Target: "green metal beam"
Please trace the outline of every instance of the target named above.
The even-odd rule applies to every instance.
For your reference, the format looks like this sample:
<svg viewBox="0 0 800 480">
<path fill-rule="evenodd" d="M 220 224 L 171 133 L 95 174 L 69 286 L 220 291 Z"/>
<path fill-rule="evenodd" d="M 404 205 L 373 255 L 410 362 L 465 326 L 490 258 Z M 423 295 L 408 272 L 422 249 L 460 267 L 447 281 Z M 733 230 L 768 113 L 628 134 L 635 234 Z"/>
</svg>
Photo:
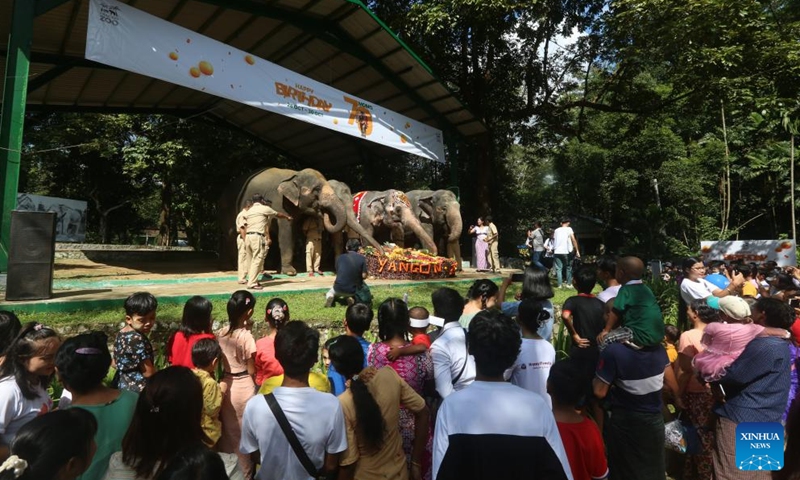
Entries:
<svg viewBox="0 0 800 480">
<path fill-rule="evenodd" d="M 165 107 L 161 108 L 151 107 L 112 106 L 93 106 L 69 105 L 30 104 L 26 107 L 30 111 L 61 112 L 90 113 L 115 114 L 140 114 L 147 115 L 154 114 L 171 115 L 179 117 L 192 117 L 204 113 L 206 109 L 198 108 L 173 108 Z"/>
<path fill-rule="evenodd" d="M 35 3 L 35 16 L 40 16 L 61 5 L 70 1 L 71 0 L 36 0 L 35 2 L 32 0 L 28 0 L 32 3 Z"/>
<path fill-rule="evenodd" d="M 6 63 L 0 122 L 0 185 L 2 185 L 2 195 L 0 202 L 0 214 L 2 215 L 0 223 L 0 271 L 7 272 L 10 240 L 10 229 L 11 211 L 16 208 L 27 91 L 30 63 L 29 58 L 31 46 L 36 4 L 28 0 L 14 0 Z"/>
</svg>

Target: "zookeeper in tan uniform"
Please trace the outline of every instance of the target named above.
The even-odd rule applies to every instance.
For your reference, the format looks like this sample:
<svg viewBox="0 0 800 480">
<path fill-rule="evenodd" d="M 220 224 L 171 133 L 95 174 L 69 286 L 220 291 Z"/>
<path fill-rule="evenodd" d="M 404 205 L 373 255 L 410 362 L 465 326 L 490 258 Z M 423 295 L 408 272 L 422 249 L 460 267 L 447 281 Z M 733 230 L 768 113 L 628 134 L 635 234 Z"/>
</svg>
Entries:
<svg viewBox="0 0 800 480">
<path fill-rule="evenodd" d="M 321 244 L 323 227 L 321 218 L 318 216 L 307 216 L 304 221 L 302 228 L 306 239 L 306 245 L 305 249 L 306 257 L 306 267 L 309 277 L 313 277 L 315 273 L 320 275 L 324 275 L 320 268 L 322 246 Z"/>
<path fill-rule="evenodd" d="M 263 196 L 256 193 L 253 197 L 253 205 L 244 215 L 246 226 L 245 247 L 246 245 L 246 260 L 249 264 L 247 284 L 248 289 L 260 290 L 264 288 L 257 283 L 258 276 L 262 269 L 267 249 L 267 239 L 265 233 L 271 219 L 274 216 L 291 221 L 292 217 L 276 211 L 270 207 L 264 204 Z"/>
<path fill-rule="evenodd" d="M 489 232 L 486 241 L 489 243 L 491 268 L 493 272 L 500 272 L 500 262 L 498 246 L 499 234 L 497 227 L 493 222 L 491 216 L 485 216 L 487 224 L 488 222 Z"/>
<path fill-rule="evenodd" d="M 235 223 L 237 234 L 237 251 L 238 283 L 243 285 L 247 283 L 246 279 L 249 268 L 249 264 L 247 261 L 247 254 L 245 245 L 246 231 L 245 214 L 253 204 L 252 200 L 247 200 L 242 211 L 236 217 Z"/>
</svg>

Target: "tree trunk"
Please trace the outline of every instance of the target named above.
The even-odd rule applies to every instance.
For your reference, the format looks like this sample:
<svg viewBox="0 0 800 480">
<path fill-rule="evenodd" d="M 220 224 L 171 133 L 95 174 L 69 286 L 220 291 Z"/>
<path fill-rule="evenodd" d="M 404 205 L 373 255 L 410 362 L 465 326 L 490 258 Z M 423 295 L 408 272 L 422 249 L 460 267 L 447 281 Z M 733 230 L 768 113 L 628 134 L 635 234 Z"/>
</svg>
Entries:
<svg viewBox="0 0 800 480">
<path fill-rule="evenodd" d="M 723 137 L 725 149 L 725 168 L 721 187 L 722 201 L 722 218 L 720 239 L 724 240 L 729 226 L 731 206 L 731 189 L 730 166 L 730 152 L 727 137 L 727 133 L 724 104 L 721 100 L 721 113 L 723 132 Z"/>
<path fill-rule="evenodd" d="M 796 232 L 796 227 L 795 210 L 796 206 L 795 201 L 795 187 L 794 172 L 795 168 L 794 155 L 794 141 L 795 137 L 792 133 L 790 143 L 790 179 L 791 189 L 790 193 L 791 209 L 792 235 L 792 240 L 797 241 Z"/>
<path fill-rule="evenodd" d="M 157 244 L 161 246 L 167 246 L 171 245 L 172 224 L 171 212 L 172 204 L 172 184 L 166 181 L 162 184 L 161 191 L 161 209 L 159 217 L 159 239 Z"/>
</svg>

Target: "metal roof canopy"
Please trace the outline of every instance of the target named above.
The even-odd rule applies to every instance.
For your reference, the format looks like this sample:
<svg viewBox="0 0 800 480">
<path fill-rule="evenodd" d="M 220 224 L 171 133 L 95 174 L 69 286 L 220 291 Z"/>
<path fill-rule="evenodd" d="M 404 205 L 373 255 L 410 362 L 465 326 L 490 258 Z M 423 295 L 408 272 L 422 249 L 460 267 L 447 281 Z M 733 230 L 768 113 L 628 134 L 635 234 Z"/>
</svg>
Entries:
<svg viewBox="0 0 800 480">
<path fill-rule="evenodd" d="M 429 67 L 359 0 L 128 0 L 128 4 L 158 17 L 253 54 L 321 82 L 440 129 L 450 141 L 483 133 L 487 130 L 433 73 Z M 400 151 L 170 83 L 89 61 L 84 58 L 89 1 L 83 0 L 37 0 L 32 40 L 27 98 L 28 108 L 112 113 L 117 112 L 163 113 L 184 116 L 206 115 L 254 135 L 305 165 L 330 171 L 360 162 L 364 157 L 382 159 L 407 155 Z M 7 57 L 10 21 L 0 24 L 0 57 Z M 0 18 L 11 18 L 13 0 L 2 0 Z"/>
</svg>

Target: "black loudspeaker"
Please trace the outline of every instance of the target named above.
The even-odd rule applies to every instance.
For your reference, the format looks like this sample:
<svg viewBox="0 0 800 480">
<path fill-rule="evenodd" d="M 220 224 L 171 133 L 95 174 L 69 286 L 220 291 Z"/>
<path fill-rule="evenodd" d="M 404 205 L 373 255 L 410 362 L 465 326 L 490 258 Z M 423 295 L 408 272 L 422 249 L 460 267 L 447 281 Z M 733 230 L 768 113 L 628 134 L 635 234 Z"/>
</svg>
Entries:
<svg viewBox="0 0 800 480">
<path fill-rule="evenodd" d="M 52 212 L 40 212 L 12 211 L 6 293 L 6 301 L 47 299 L 52 297 L 52 287 L 54 267 L 56 214 Z"/>
</svg>

